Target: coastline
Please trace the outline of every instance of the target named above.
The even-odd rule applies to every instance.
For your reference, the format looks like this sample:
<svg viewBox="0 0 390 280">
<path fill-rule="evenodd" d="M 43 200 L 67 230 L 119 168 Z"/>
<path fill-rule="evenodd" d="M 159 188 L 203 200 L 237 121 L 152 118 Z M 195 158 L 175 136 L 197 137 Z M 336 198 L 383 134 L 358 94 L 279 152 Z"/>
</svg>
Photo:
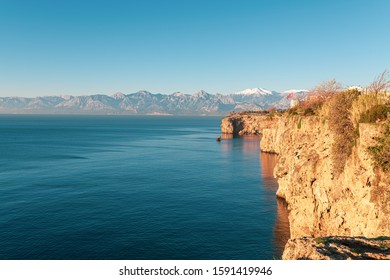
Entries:
<svg viewBox="0 0 390 280">
<path fill-rule="evenodd" d="M 347 161 L 345 171 L 337 179 L 332 173 L 332 167 L 329 154 L 329 148 L 333 140 L 331 134 L 322 120 L 316 117 L 290 118 L 281 116 L 261 130 L 255 131 L 255 135 L 261 135 L 260 146 L 262 152 L 277 154 L 279 159 L 273 173 L 279 184 L 276 196 L 284 199 L 288 205 L 291 237 L 284 250 L 283 259 L 390 259 L 390 244 L 386 239 L 390 234 L 390 228 L 388 220 L 388 191 L 386 187 L 388 178 L 374 168 L 367 154 L 366 149 L 372 142 L 379 129 L 369 125 L 362 125 L 360 131 L 360 137 L 351 158 Z M 221 132 L 231 131 L 235 136 L 246 135 L 255 126 L 262 126 L 255 123 L 268 118 L 264 115 L 254 121 L 252 117 L 240 114 L 227 117 L 222 120 L 221 127 Z M 368 251 L 376 253 L 372 255 L 355 254 L 352 244 L 360 243 Z M 340 256 L 333 251 L 325 250 L 320 248 L 323 242 L 345 253 Z M 341 236 L 353 242 L 340 242 L 335 236 Z M 314 256 L 309 251 L 322 252 Z M 319 237 L 324 241 L 318 244 Z M 248 118 L 253 121 L 248 122 Z"/>
</svg>

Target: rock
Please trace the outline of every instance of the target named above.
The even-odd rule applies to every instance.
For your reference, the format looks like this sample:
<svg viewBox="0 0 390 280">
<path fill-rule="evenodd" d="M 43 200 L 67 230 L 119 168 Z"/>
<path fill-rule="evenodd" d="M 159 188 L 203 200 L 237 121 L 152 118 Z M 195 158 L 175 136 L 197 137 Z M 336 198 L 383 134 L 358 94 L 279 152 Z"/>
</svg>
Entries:
<svg viewBox="0 0 390 280">
<path fill-rule="evenodd" d="M 279 186 L 277 195 L 285 199 L 289 206 L 289 217 L 291 234 L 292 238 L 308 236 L 364 236 L 368 237 L 385 236 L 390 236 L 390 177 L 381 171 L 374 168 L 373 163 L 367 151 L 367 147 L 374 144 L 374 139 L 381 130 L 381 126 L 377 124 L 359 124 L 359 137 L 340 175 L 336 176 L 332 156 L 330 152 L 334 138 L 328 126 L 327 122 L 315 116 L 304 117 L 296 116 L 283 116 L 279 121 L 276 128 L 264 129 L 261 144 L 261 149 L 269 152 L 279 153 L 279 159 L 274 171 L 274 175 L 278 180 Z"/>
<path fill-rule="evenodd" d="M 237 114 L 223 119 L 221 126 L 223 132 L 237 135 L 252 134 L 262 134 L 260 147 L 263 152 L 278 153 L 278 161 L 273 172 L 278 181 L 279 186 L 276 195 L 284 199 L 288 204 L 291 239 L 287 243 L 283 257 L 285 259 L 346 259 L 351 258 L 378 259 L 389 258 L 389 254 L 381 239 L 366 239 L 381 236 L 390 236 L 390 174 L 382 171 L 375 167 L 367 148 L 375 144 L 375 139 L 384 128 L 383 124 L 359 124 L 359 135 L 342 169 L 336 169 L 331 150 L 336 137 L 329 127 L 327 120 L 317 116 L 293 116 L 283 115 L 271 121 L 267 115 L 256 116 Z M 322 240 L 309 237 L 336 236 L 326 238 L 326 242 L 313 242 Z"/>
<path fill-rule="evenodd" d="M 267 128 L 276 127 L 279 117 L 278 115 L 262 114 L 255 114 L 257 113 L 250 114 L 246 114 L 238 113 L 222 119 L 221 130 L 222 134 L 232 134 L 237 136 L 248 135 L 262 135 L 263 129 Z"/>
<path fill-rule="evenodd" d="M 362 237 L 349 237 L 345 236 L 339 237 L 335 237 L 306 237 L 295 239 L 290 239 L 286 244 L 282 259 L 287 260 L 357 260 L 361 259 L 370 260 L 370 259 L 377 260 L 390 260 L 390 237 L 382 237 L 370 239 Z"/>
</svg>

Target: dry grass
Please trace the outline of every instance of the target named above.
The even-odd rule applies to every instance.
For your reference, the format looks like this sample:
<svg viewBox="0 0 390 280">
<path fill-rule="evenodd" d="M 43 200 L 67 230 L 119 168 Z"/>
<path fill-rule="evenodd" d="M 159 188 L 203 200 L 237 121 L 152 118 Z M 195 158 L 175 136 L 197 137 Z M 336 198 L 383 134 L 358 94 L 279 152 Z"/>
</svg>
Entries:
<svg viewBox="0 0 390 280">
<path fill-rule="evenodd" d="M 388 76 L 389 71 L 384 71 L 363 93 L 357 89 L 341 90 L 341 85 L 334 80 L 325 82 L 311 90 L 306 101 L 302 101 L 299 105 L 288 110 L 288 115 L 299 115 L 303 116 L 312 115 L 320 115 L 323 119 L 323 124 L 328 120 L 330 130 L 334 136 L 334 142 L 331 151 L 334 167 L 334 172 L 335 176 L 339 176 L 343 171 L 347 160 L 350 155 L 358 137 L 358 129 L 359 123 L 366 122 L 376 122 L 383 121 L 390 118 L 390 97 L 388 91 L 390 84 Z M 390 124 L 388 124 L 387 129 L 382 137 L 377 138 L 377 145 L 369 148 L 371 154 L 377 166 L 379 166 L 385 171 L 390 171 Z M 297 128 L 301 128 L 301 121 L 299 121 Z"/>
<path fill-rule="evenodd" d="M 352 90 L 354 91 L 346 91 L 336 94 L 329 100 L 328 104 L 329 115 L 328 113 L 329 127 L 334 136 L 334 142 L 331 150 L 334 166 L 334 172 L 337 177 L 343 170 L 347 159 L 351 155 L 354 144 L 358 135 L 356 130 L 350 117 L 350 110 L 354 101 L 358 98 L 359 92 Z"/>
<path fill-rule="evenodd" d="M 308 95 L 306 100 L 302 101 L 296 106 L 288 110 L 289 115 L 304 115 L 302 116 L 318 115 L 321 111 L 324 104 L 336 94 L 341 92 L 342 88 L 341 84 L 334 80 L 326 81 L 317 86 L 309 91 Z"/>
</svg>

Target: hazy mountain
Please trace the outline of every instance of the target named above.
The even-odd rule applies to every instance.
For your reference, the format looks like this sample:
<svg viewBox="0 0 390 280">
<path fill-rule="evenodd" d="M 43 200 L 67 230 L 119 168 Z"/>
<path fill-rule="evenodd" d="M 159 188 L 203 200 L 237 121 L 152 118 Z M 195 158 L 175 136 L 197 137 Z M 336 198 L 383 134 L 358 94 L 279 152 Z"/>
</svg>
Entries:
<svg viewBox="0 0 390 280">
<path fill-rule="evenodd" d="M 176 92 L 169 95 L 159 93 L 155 94 L 144 90 L 129 94 L 119 92 L 109 96 L 100 94 L 88 96 L 50 96 L 30 98 L 20 97 L 0 97 L 0 113 L 58 113 L 69 114 L 73 113 L 86 114 L 161 114 L 184 115 L 222 115 L 227 114 L 231 111 L 259 110 L 274 107 L 281 109 L 289 108 L 290 98 L 304 99 L 307 94 L 307 90 L 291 90 L 280 93 L 275 91 L 271 91 L 261 88 L 254 88 L 227 95 L 217 94 L 212 94 L 202 90 L 192 95 Z"/>
</svg>

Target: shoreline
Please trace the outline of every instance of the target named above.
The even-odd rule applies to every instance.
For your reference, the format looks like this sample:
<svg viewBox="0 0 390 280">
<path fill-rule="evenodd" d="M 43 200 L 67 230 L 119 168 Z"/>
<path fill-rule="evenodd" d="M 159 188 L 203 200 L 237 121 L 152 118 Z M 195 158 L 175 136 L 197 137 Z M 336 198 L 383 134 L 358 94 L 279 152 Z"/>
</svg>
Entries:
<svg viewBox="0 0 390 280">
<path fill-rule="evenodd" d="M 282 116 L 266 127 L 254 133 L 262 136 L 259 144 L 261 152 L 277 155 L 279 160 L 273 171 L 273 176 L 278 179 L 277 199 L 281 198 L 287 203 L 289 211 L 290 232 L 291 236 L 284 250 L 283 259 L 361 259 L 365 256 L 369 259 L 390 259 L 390 243 L 384 241 L 390 230 L 386 209 L 389 205 L 386 197 L 378 197 L 378 191 L 384 188 L 388 179 L 382 173 L 375 171 L 365 150 L 372 142 L 378 130 L 373 126 L 362 125 L 360 131 L 360 137 L 351 159 L 347 161 L 344 175 L 337 177 L 330 175 L 332 167 L 328 153 L 333 137 L 328 131 L 327 124 L 317 117 L 302 117 L 298 118 Z M 232 115 L 223 119 L 221 125 L 221 132 L 231 132 L 234 136 L 239 136 L 255 127 L 262 126 L 255 123 L 268 118 L 263 116 L 258 120 L 242 115 L 236 116 Z M 352 244 L 358 242 L 365 243 L 368 251 L 375 251 L 375 255 L 354 254 Z M 331 250 L 325 251 L 323 243 L 328 247 L 335 247 L 344 252 L 344 256 L 339 256 Z M 342 236 L 352 241 L 345 245 L 334 236 Z M 347 174 L 355 174 L 362 165 L 367 171 L 362 174 L 353 176 Z M 323 252 L 315 256 L 309 252 L 319 252 Z M 380 240 L 374 240 L 379 236 L 385 236 Z M 325 242 L 318 242 L 319 238 L 324 238 Z M 343 209 L 351 209 L 346 212 L 339 212 Z M 341 197 L 338 192 L 345 193 Z M 364 238 L 364 242 L 356 236 Z"/>
</svg>

